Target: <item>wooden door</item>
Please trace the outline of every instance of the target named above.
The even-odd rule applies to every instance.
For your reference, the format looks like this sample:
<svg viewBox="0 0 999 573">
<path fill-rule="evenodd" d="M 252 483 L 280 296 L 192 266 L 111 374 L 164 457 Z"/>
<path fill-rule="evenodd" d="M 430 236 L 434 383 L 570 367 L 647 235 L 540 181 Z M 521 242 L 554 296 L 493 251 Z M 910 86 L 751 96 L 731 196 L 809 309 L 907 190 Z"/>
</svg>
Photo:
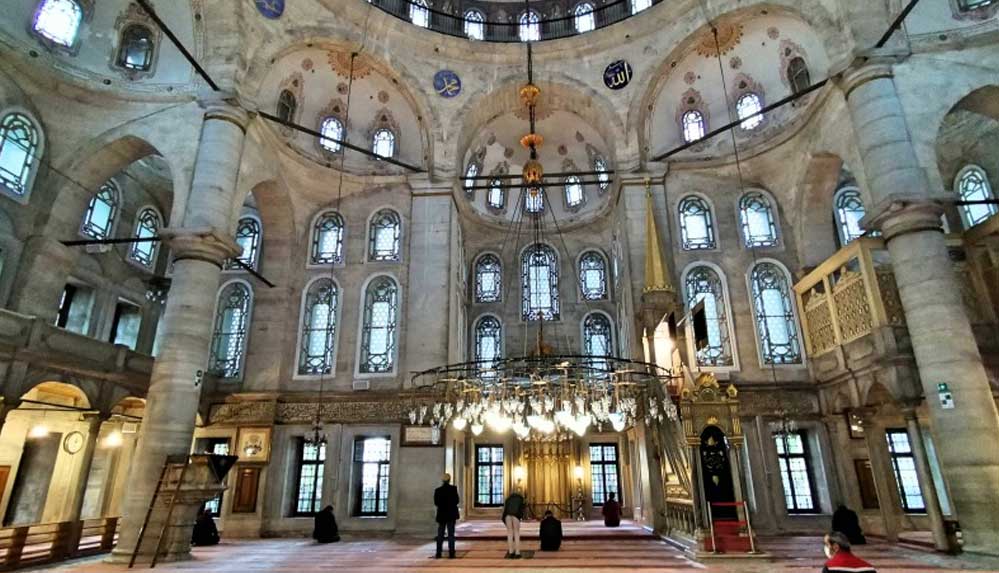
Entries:
<svg viewBox="0 0 999 573">
<path fill-rule="evenodd" d="M 256 507 L 260 473 L 261 467 L 247 466 L 238 468 L 236 478 L 236 482 L 234 495 L 232 503 L 232 513 L 255 513 Z"/>
</svg>

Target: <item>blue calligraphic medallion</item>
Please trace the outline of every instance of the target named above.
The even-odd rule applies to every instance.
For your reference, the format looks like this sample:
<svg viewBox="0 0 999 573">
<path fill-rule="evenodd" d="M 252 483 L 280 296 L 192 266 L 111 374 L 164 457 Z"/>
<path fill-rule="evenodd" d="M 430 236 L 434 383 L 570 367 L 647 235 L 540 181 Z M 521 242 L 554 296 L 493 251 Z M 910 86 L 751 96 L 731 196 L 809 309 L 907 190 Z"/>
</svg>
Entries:
<svg viewBox="0 0 999 573">
<path fill-rule="evenodd" d="M 440 70 L 434 76 L 433 82 L 434 88 L 439 95 L 446 98 L 452 98 L 459 95 L 462 87 L 460 78 L 456 73 L 450 70 Z"/>
<path fill-rule="evenodd" d="M 633 74 L 633 70 L 629 63 L 624 60 L 617 60 L 606 67 L 603 73 L 603 80 L 606 87 L 613 90 L 621 90 L 629 84 Z"/>
<path fill-rule="evenodd" d="M 271 19 L 277 19 L 282 16 L 285 6 L 285 0 L 255 0 L 256 7 L 262 16 Z"/>
</svg>

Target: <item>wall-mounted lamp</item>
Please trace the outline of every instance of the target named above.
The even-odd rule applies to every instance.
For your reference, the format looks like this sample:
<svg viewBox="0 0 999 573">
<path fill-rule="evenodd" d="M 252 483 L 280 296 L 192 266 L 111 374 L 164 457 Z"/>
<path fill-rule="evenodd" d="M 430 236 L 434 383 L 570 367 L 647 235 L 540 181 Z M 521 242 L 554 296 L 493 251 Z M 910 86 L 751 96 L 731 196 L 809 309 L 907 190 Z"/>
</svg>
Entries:
<svg viewBox="0 0 999 573">
<path fill-rule="evenodd" d="M 517 485 L 519 486 L 526 476 L 526 469 L 522 466 L 519 465 L 514 467 L 513 472 L 513 476 Z"/>
<path fill-rule="evenodd" d="M 581 483 L 584 476 L 584 468 L 580 465 L 576 465 L 574 469 L 574 476 L 577 481 Z"/>
<path fill-rule="evenodd" d="M 47 437 L 50 433 L 48 427 L 41 423 L 34 426 L 29 430 L 28 434 L 28 438 L 36 439 L 43 438 Z"/>
<path fill-rule="evenodd" d="M 123 437 L 121 431 L 112 431 L 104 440 L 104 446 L 109 448 L 113 448 L 120 447 L 123 443 Z"/>
</svg>

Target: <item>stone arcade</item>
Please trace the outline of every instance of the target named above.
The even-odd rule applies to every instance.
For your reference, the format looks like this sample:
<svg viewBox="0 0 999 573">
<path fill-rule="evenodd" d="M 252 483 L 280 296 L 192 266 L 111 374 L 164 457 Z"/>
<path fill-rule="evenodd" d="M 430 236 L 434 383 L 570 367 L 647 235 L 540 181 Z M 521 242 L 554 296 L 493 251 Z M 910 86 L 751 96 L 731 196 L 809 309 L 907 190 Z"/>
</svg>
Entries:
<svg viewBox="0 0 999 573">
<path fill-rule="evenodd" d="M 855 510 L 871 543 L 857 552 L 883 570 L 999 568 L 999 0 L 528 0 L 2 0 L 0 55 L 0 566 L 8 569 L 80 557 L 68 570 L 103 571 L 190 559 L 197 570 L 341 570 L 578 568 L 673 570 L 752 571 L 822 566 L 822 536 L 840 504 Z M 502 560 L 501 504 L 516 487 L 526 492 L 529 519 L 551 510 L 565 522 L 563 550 L 512 565 Z M 461 495 L 458 565 L 427 562 L 435 529 L 432 491 L 447 471 Z M 316 511 L 332 504 L 344 541 L 321 548 L 308 541 Z M 192 516 L 202 506 L 216 518 L 222 546 L 189 549 Z M 614 492 L 627 522 L 620 530 L 602 530 L 601 505 Z"/>
</svg>

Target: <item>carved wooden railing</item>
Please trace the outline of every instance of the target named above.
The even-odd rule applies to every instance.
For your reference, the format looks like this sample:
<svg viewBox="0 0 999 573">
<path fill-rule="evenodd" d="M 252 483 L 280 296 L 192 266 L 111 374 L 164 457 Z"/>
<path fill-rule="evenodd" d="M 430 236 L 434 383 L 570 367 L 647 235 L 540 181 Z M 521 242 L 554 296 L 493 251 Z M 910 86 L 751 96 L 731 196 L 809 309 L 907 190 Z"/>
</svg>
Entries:
<svg viewBox="0 0 999 573">
<path fill-rule="evenodd" d="M 44 564 L 71 558 L 94 555 L 111 551 L 117 539 L 118 517 L 18 526 L 0 529 L 0 570 L 5 571 Z"/>
<path fill-rule="evenodd" d="M 673 535 L 679 533 L 691 538 L 695 536 L 696 528 L 693 501 L 686 499 L 681 499 L 667 498 L 665 505 L 665 517 L 668 530 L 666 535 Z"/>
</svg>

